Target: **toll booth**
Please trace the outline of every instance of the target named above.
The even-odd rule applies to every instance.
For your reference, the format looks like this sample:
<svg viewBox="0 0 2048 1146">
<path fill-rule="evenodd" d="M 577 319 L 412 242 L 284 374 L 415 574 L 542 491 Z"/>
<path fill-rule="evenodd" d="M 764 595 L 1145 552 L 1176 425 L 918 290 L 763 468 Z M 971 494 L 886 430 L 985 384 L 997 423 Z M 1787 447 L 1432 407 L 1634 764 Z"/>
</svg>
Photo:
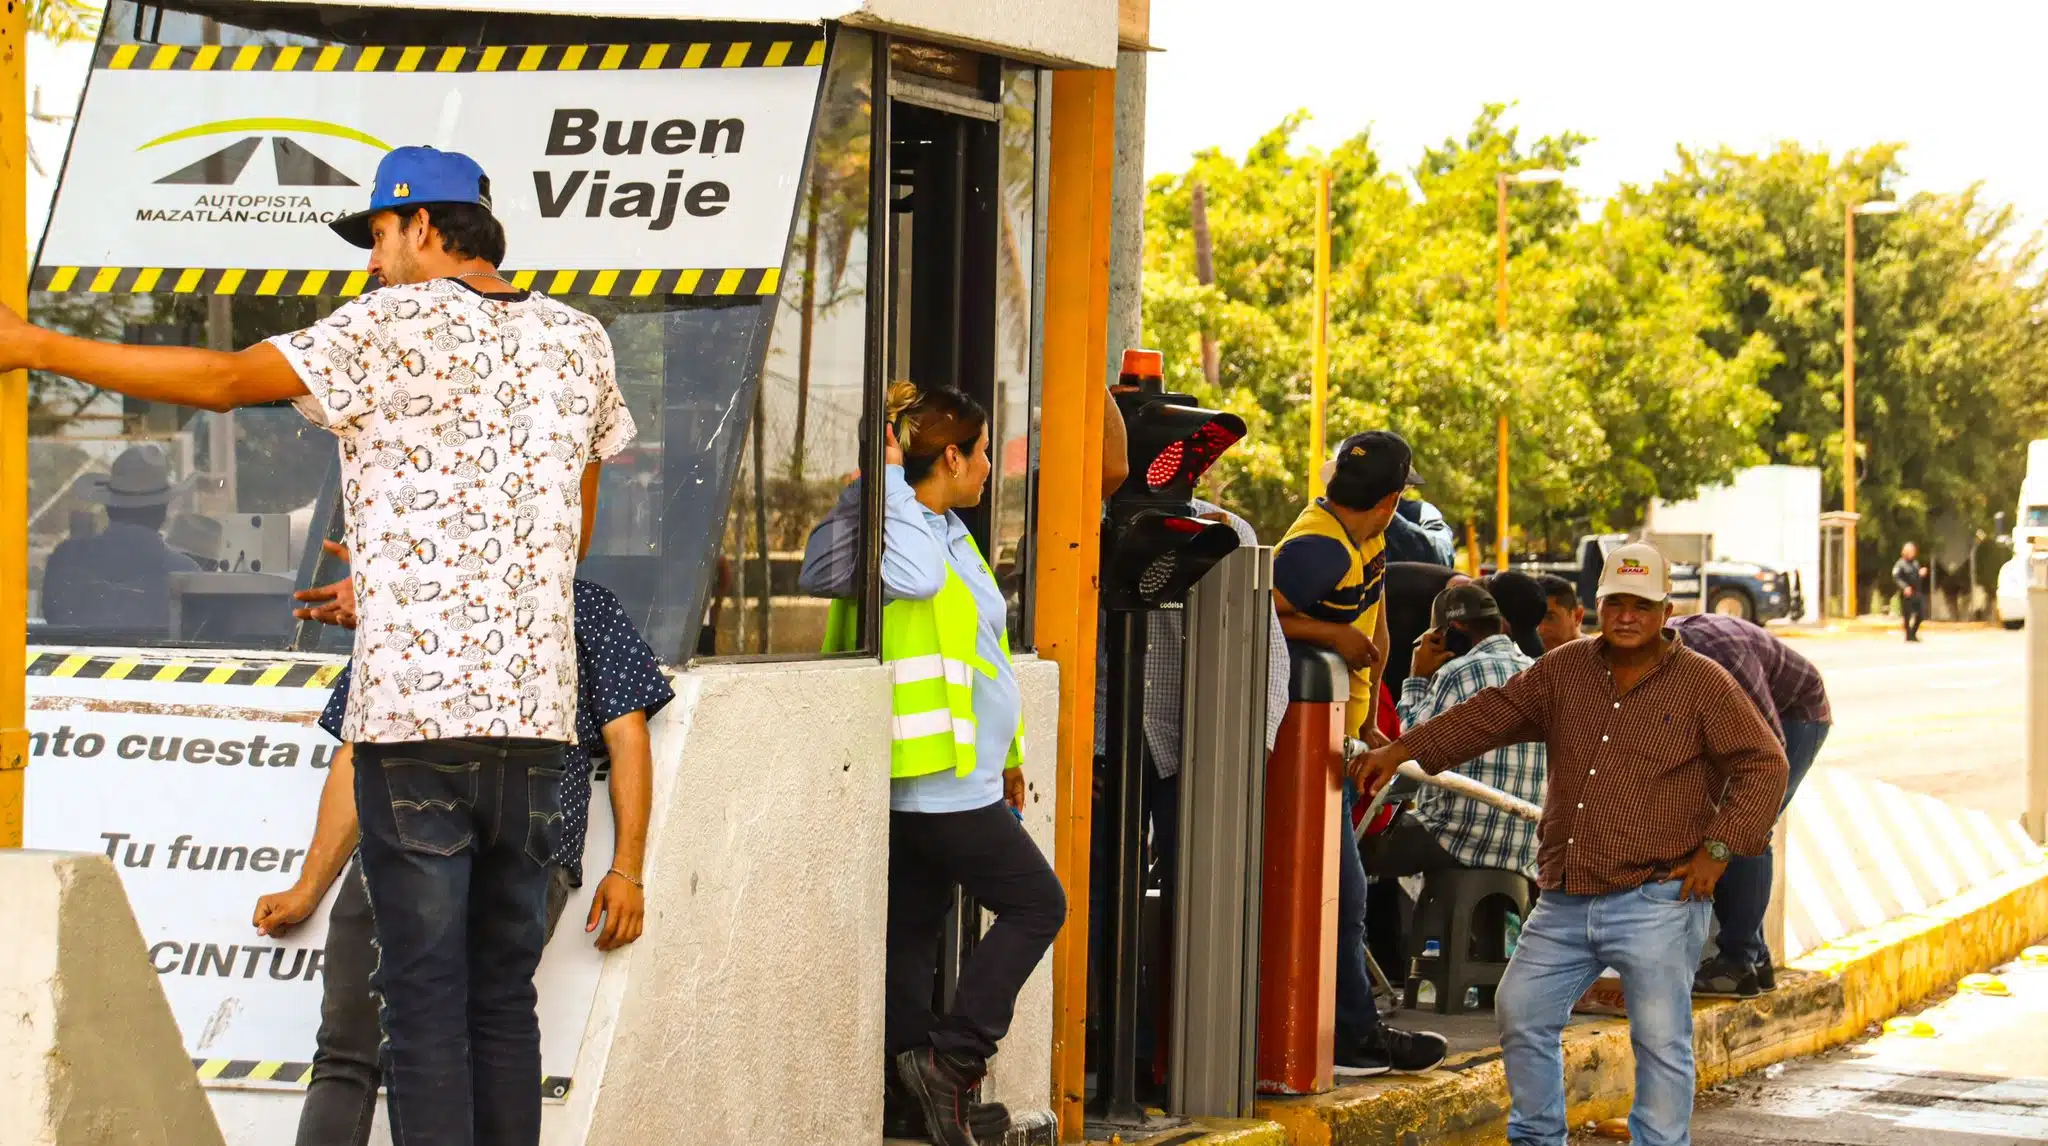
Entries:
<svg viewBox="0 0 2048 1146">
<path fill-rule="evenodd" d="M 879 1138 L 890 689 L 878 660 L 880 484 L 863 497 L 862 631 L 851 653 L 821 654 L 828 603 L 797 584 L 805 538 L 858 474 L 881 471 L 881 393 L 893 379 L 961 386 L 988 406 L 994 474 L 972 526 L 1009 598 L 1029 735 L 1027 823 L 1049 857 L 1062 856 L 1093 684 L 1093 491 L 1099 488 L 1111 130 L 1118 49 L 1143 45 L 1144 4 L 1098 0 L 966 5 L 904 0 L 591 0 L 572 16 L 499 0 L 304 5 L 262 0 L 112 0 L 31 277 L 31 316 L 43 324 L 95 337 L 234 350 L 309 325 L 376 284 L 326 223 L 361 207 L 380 155 L 408 143 L 466 151 L 484 165 L 510 239 L 506 276 L 601 318 L 640 437 L 606 468 L 584 577 L 611 588 L 671 671 L 678 698 L 654 722 L 656 798 L 646 863 L 648 933 L 633 947 L 601 957 L 579 927 L 595 880 L 572 899 L 540 972 L 546 1140 L 849 1143 Z M 247 922 L 257 896 L 292 884 L 334 744 L 313 725 L 349 649 L 345 633 L 289 619 L 288 593 L 341 576 L 320 542 L 343 535 L 336 446 L 285 405 L 214 414 L 132 401 L 40 375 L 31 386 L 27 846 L 109 853 L 229 1146 L 288 1142 L 311 1070 L 326 908 L 281 940 L 260 939 Z M 1055 978 L 1080 982 L 1066 945 L 1084 942 L 1086 911 L 1028 988 L 987 1088 L 1041 1141 L 1058 1114 L 1078 1131 L 1080 1063 L 1055 1060 L 1055 1023 L 1079 1029 L 1078 1000 L 1055 1005 Z M 612 822 L 599 768 L 585 866 L 609 864 Z"/>
</svg>

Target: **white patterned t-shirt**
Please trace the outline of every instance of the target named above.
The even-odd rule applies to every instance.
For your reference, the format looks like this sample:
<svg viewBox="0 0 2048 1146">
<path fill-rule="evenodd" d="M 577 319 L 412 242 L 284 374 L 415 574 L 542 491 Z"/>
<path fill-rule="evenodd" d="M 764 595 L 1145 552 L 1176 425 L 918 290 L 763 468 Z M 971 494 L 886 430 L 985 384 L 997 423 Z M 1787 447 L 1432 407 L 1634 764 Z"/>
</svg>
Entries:
<svg viewBox="0 0 2048 1146">
<path fill-rule="evenodd" d="M 581 530 L 581 478 L 586 466 L 624 448 L 636 431 L 618 390 L 611 340 L 597 319 L 537 293 L 485 297 L 456 279 L 385 288 L 360 297 L 309 328 L 271 339 L 309 388 L 297 408 L 340 438 L 345 517 L 358 612 L 351 696 L 342 737 L 349 742 L 391 743 L 470 736 L 515 736 L 574 743 L 577 690 L 572 585 Z"/>
</svg>

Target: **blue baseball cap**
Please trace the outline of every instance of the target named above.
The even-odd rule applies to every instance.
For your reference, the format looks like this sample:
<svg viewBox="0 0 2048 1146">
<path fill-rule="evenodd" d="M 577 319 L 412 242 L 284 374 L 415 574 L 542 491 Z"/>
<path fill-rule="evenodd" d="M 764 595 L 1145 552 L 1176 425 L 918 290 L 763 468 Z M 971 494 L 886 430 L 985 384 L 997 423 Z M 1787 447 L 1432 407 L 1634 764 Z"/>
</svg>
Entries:
<svg viewBox="0 0 2048 1146">
<path fill-rule="evenodd" d="M 341 238 L 360 248 L 371 249 L 370 219 L 379 212 L 439 204 L 472 204 L 491 210 L 488 178 L 479 164 L 467 155 L 423 146 L 407 146 L 389 151 L 379 164 L 375 176 L 368 209 L 336 220 L 329 225 Z"/>
</svg>

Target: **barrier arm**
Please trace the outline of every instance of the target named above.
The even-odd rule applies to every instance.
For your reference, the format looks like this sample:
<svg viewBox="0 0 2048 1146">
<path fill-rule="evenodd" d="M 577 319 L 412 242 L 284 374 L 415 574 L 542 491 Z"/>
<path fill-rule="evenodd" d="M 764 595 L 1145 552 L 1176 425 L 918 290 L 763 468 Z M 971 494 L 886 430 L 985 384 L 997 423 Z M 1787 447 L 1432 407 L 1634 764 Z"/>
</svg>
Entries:
<svg viewBox="0 0 2048 1146">
<path fill-rule="evenodd" d="M 1453 771 L 1432 776 L 1410 760 L 1398 766 L 1397 775 L 1471 799 L 1531 822 L 1541 821 L 1541 807 Z M 1361 833 L 1387 801 L 1393 784 L 1384 785 L 1370 803 L 1356 830 Z M 1344 744 L 1344 759 L 1346 764 L 1370 750 L 1369 745 L 1359 739 L 1346 737 Z"/>
<path fill-rule="evenodd" d="M 23 799 L 28 750 L 25 711 L 28 462 L 27 421 L 28 387 L 26 371 L 0 374 L 0 848 L 20 847 L 23 841 Z M 27 260 L 26 211 L 27 124 L 25 91 L 26 3 L 15 3 L 0 11 L 0 301 L 22 314 L 26 309 Z"/>
</svg>

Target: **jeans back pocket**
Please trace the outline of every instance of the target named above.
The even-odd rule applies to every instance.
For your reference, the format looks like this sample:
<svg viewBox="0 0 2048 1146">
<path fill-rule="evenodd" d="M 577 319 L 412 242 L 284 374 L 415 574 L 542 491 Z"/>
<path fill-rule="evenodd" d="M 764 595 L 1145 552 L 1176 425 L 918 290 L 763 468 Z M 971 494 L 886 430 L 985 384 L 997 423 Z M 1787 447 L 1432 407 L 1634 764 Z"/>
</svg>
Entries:
<svg viewBox="0 0 2048 1146">
<path fill-rule="evenodd" d="M 564 832 L 564 813 L 561 791 L 567 769 L 556 767 L 531 766 L 528 770 L 528 826 L 526 848 L 529 857 L 544 866 L 552 862 L 561 845 Z"/>
<path fill-rule="evenodd" d="M 445 762 L 393 755 L 381 762 L 397 833 L 403 846 L 409 851 L 450 857 L 468 847 L 474 839 L 474 810 L 478 792 L 480 764 L 474 761 Z"/>
</svg>

